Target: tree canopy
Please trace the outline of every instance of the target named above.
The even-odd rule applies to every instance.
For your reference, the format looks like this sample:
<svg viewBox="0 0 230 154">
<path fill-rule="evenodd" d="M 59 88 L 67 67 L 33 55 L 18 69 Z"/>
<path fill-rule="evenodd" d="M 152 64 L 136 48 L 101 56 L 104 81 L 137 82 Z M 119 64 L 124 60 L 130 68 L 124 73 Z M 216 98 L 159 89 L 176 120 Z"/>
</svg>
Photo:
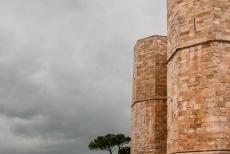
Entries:
<svg viewBox="0 0 230 154">
<path fill-rule="evenodd" d="M 126 136 L 122 134 L 117 134 L 119 135 L 115 135 L 114 141 L 116 146 L 117 146 L 118 150 L 121 150 L 124 146 L 124 145 L 128 144 L 131 140 L 131 138 L 130 137 L 126 137 Z"/>
<path fill-rule="evenodd" d="M 90 143 L 88 147 L 91 150 L 95 150 L 99 151 L 97 150 L 107 151 L 111 154 L 117 149 L 118 149 L 118 152 L 127 144 L 131 141 L 131 138 L 129 137 L 124 136 L 126 135 L 120 134 L 115 135 L 113 134 L 108 134 L 104 136 L 99 136 L 91 142 Z"/>
<path fill-rule="evenodd" d="M 130 147 L 125 147 L 121 148 L 118 152 L 118 154 L 130 154 Z"/>
</svg>

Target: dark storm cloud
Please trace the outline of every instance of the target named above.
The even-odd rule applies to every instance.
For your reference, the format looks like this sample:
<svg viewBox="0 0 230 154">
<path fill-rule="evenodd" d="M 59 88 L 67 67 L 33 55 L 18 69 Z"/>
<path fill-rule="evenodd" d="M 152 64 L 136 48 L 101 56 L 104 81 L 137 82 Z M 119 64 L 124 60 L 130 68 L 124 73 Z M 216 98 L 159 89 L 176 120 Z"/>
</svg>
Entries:
<svg viewBox="0 0 230 154">
<path fill-rule="evenodd" d="M 21 0 L 0 0 L 0 106 L 0 153 L 7 154 L 86 154 L 98 152 L 90 152 L 87 148 L 88 142 L 96 136 L 108 133 L 124 133 L 129 135 L 130 125 L 130 110 L 132 79 L 133 47 L 137 39 L 154 34 L 165 34 L 166 28 L 166 1 L 138 0 L 129 0 L 123 1 L 113 0 Z"/>
</svg>

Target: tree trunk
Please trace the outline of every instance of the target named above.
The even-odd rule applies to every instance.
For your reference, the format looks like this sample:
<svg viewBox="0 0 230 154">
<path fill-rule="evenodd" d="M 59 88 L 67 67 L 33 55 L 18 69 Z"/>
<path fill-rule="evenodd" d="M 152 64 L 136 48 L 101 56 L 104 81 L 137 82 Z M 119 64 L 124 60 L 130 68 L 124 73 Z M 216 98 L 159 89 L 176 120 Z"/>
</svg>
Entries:
<svg viewBox="0 0 230 154">
<path fill-rule="evenodd" d="M 119 146 L 118 148 L 118 154 L 120 154 L 120 152 L 121 148 Z"/>
</svg>

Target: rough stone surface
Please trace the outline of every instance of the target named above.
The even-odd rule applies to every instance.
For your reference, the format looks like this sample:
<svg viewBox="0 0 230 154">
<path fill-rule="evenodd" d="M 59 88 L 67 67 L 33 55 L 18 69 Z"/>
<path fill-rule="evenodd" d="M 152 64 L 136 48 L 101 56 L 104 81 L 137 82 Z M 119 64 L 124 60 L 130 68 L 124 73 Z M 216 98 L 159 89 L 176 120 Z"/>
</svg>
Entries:
<svg viewBox="0 0 230 154">
<path fill-rule="evenodd" d="M 208 41 L 217 40 L 230 40 L 230 0 L 168 0 L 168 55 L 167 53 L 168 59 L 172 56 L 177 49 L 186 47 L 194 45 Z"/>
<path fill-rule="evenodd" d="M 132 154 L 166 154 L 166 134 L 167 130 L 166 123 L 166 117 L 167 113 L 166 111 L 167 107 L 166 104 L 166 100 L 147 100 L 149 101 L 145 101 L 137 103 L 133 106 L 132 111 L 132 119 L 133 117 L 132 124 L 136 127 L 133 127 L 132 132 Z"/>
<path fill-rule="evenodd" d="M 138 41 L 135 48 L 135 56 L 134 79 L 132 111 L 132 154 L 166 154 L 167 129 L 166 120 L 167 115 L 166 96 L 166 54 L 167 38 L 160 36 L 153 36 Z"/>
<path fill-rule="evenodd" d="M 168 139 L 167 154 L 182 153 L 192 153 L 217 154 L 226 153 L 230 154 L 230 78 L 230 0 L 168 0 L 168 51 L 167 55 L 168 63 L 167 81 L 168 97 L 167 103 L 168 111 Z"/>
<path fill-rule="evenodd" d="M 230 148 L 230 80 L 230 44 L 226 43 L 215 42 L 204 44 L 179 51 L 168 64 L 168 116 L 168 152 L 169 154 L 177 152 L 193 150 L 206 150 L 210 149 L 221 150 L 221 149 L 226 150 Z"/>
<path fill-rule="evenodd" d="M 143 39 L 137 42 L 135 51 L 134 84 L 132 110 L 132 154 L 230 154 L 230 0 L 168 0 L 168 40 L 164 37 L 156 36 Z M 166 60 L 167 62 L 167 85 L 166 82 Z M 167 57 L 165 53 L 166 47 L 167 41 Z M 167 153 L 166 150 L 166 135 L 167 137 Z M 167 86 L 167 98 L 166 95 L 166 84 Z"/>
</svg>

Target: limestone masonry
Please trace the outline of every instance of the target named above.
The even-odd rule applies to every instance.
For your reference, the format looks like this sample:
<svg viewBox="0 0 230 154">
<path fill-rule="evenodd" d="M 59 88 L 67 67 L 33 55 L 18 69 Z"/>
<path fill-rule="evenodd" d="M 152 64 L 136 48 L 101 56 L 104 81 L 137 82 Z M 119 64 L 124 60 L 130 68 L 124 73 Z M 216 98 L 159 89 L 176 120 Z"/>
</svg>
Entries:
<svg viewBox="0 0 230 154">
<path fill-rule="evenodd" d="M 134 80 L 134 88 L 132 110 L 132 138 L 132 153 L 137 154 L 153 154 L 151 153 L 166 154 L 166 142 L 167 120 L 166 83 L 166 55 L 167 37 L 154 36 L 140 40 L 139 40 L 135 48 L 135 57 Z"/>
<path fill-rule="evenodd" d="M 158 36 L 154 36 L 142 39 L 138 41 L 135 47 L 134 74 L 133 99 L 132 108 L 132 154 L 230 154 L 230 0 L 168 0 L 168 37 Z"/>
</svg>

